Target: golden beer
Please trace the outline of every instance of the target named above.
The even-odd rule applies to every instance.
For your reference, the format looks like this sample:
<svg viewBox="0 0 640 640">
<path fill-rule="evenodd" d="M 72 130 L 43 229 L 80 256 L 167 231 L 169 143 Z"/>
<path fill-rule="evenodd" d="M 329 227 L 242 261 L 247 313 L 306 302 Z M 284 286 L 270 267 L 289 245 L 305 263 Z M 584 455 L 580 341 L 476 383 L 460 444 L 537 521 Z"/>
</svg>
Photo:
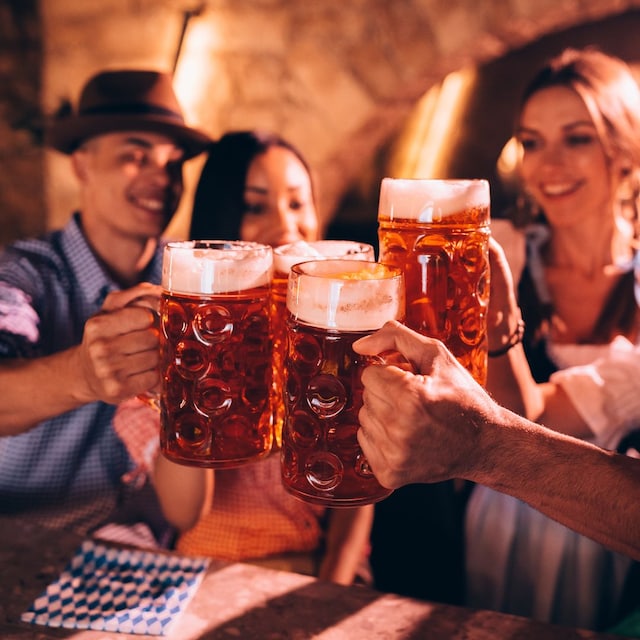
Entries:
<svg viewBox="0 0 640 640">
<path fill-rule="evenodd" d="M 392 493 L 376 480 L 357 442 L 358 413 L 362 405 L 361 371 L 374 359 L 356 354 L 351 347 L 354 341 L 377 330 L 389 319 L 402 319 L 404 310 L 404 287 L 401 269 L 376 263 L 341 260 L 303 262 L 291 268 L 287 296 L 287 348 L 285 366 L 285 421 L 282 439 L 281 465 L 284 486 L 293 495 L 312 503 L 335 507 L 355 506 L 379 501 Z"/>
<path fill-rule="evenodd" d="M 284 366 L 286 343 L 286 298 L 289 273 L 293 265 L 304 261 L 324 259 L 344 259 L 366 261 L 375 261 L 374 247 L 368 244 L 345 240 L 321 240 L 312 242 L 299 241 L 274 248 L 273 256 L 274 276 L 272 284 L 271 323 L 273 342 L 273 384 L 272 405 L 275 437 L 274 446 L 280 449 L 282 429 L 284 418 Z"/>
<path fill-rule="evenodd" d="M 489 183 L 484 180 L 410 180 L 386 178 L 382 181 L 378 214 L 380 254 L 380 261 L 398 266 L 404 271 L 406 292 L 406 325 L 422 334 L 441 339 L 481 385 L 486 382 L 487 360 L 487 336 L 486 319 L 489 300 L 489 263 L 488 246 L 490 231 L 490 206 Z"/>
<path fill-rule="evenodd" d="M 161 450 L 166 457 L 178 463 L 213 468 L 235 467 L 264 457 L 271 450 L 273 438 L 269 397 L 271 386 L 271 346 L 269 309 L 272 262 L 272 248 L 257 243 L 194 241 L 169 244 L 165 250 L 163 266 L 163 290 L 160 303 L 161 329 Z"/>
</svg>

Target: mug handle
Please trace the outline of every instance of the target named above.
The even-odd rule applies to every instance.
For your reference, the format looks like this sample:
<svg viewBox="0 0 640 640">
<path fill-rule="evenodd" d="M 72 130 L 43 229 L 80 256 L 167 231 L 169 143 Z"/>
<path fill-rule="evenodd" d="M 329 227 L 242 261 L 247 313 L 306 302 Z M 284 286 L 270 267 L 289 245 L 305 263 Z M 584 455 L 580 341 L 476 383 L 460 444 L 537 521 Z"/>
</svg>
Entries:
<svg viewBox="0 0 640 640">
<path fill-rule="evenodd" d="M 156 331 L 160 332 L 160 300 L 159 295 L 147 294 L 138 297 L 129 302 L 127 306 L 138 306 L 146 308 L 150 310 L 154 317 L 154 326 Z M 137 395 L 137 398 L 153 409 L 160 413 L 160 395 L 159 391 L 149 390 Z"/>
<path fill-rule="evenodd" d="M 410 372 L 415 373 L 413 365 L 406 357 L 396 350 L 388 350 L 372 356 L 367 356 L 366 364 L 375 365 L 391 365 Z"/>
</svg>

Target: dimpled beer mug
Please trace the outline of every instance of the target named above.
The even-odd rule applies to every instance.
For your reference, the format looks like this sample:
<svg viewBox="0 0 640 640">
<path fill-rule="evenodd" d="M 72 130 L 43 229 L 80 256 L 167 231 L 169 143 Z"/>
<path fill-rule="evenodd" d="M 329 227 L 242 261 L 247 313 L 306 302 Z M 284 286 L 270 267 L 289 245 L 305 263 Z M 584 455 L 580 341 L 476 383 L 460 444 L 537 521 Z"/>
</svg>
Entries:
<svg viewBox="0 0 640 640">
<path fill-rule="evenodd" d="M 284 486 L 290 493 L 308 502 L 334 507 L 363 505 L 383 499 L 392 492 L 377 482 L 357 442 L 358 412 L 362 405 L 361 375 L 364 367 L 376 360 L 355 353 L 351 347 L 354 341 L 377 330 L 388 320 L 402 319 L 404 312 L 404 283 L 401 269 L 377 263 L 342 260 L 300 262 L 291 268 L 287 296 L 287 350 L 285 366 L 285 421 L 282 438 L 281 467 Z"/>
<path fill-rule="evenodd" d="M 401 267 L 405 276 L 406 298 L 406 325 L 422 334 L 441 339 L 481 385 L 486 382 L 487 360 L 487 311 L 489 299 L 489 267 L 488 246 L 490 231 L 490 187 L 486 180 L 433 180 L 384 178 L 381 185 L 378 220 L 379 226 L 380 261 Z"/>
<path fill-rule="evenodd" d="M 366 261 L 375 261 L 375 254 L 373 245 L 347 240 L 320 240 L 311 242 L 299 241 L 279 246 L 273 252 L 274 275 L 272 285 L 271 325 L 273 340 L 273 393 L 272 404 L 275 440 L 274 444 L 277 449 L 281 446 L 281 438 L 284 415 L 284 365 L 286 341 L 286 300 L 288 276 L 292 266 L 303 261 L 325 259 L 344 259 Z"/>
<path fill-rule="evenodd" d="M 161 425 L 160 440 L 162 453 L 171 460 L 182 464 L 216 468 L 234 467 L 262 458 L 271 451 L 273 437 L 269 396 L 271 385 L 271 347 L 269 306 L 272 271 L 272 247 L 256 243 L 229 241 L 188 241 L 167 244 L 164 255 L 160 309 L 161 321 Z"/>
</svg>

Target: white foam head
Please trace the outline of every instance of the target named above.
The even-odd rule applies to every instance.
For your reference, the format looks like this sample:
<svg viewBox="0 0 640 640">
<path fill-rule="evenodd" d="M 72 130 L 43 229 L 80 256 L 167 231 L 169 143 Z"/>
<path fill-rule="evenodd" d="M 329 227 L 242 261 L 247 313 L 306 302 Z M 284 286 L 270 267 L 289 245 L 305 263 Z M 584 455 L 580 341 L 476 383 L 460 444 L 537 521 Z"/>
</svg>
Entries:
<svg viewBox="0 0 640 640">
<path fill-rule="evenodd" d="M 173 293 L 194 294 L 215 294 L 242 291 L 269 284 L 271 280 L 273 259 L 271 247 L 257 243 L 234 241 L 187 241 L 169 243 L 165 248 L 163 263 L 162 285 L 164 289 Z"/>
<path fill-rule="evenodd" d="M 293 267 L 289 280 L 287 296 L 287 308 L 298 321 L 323 329 L 336 329 L 344 331 L 367 331 L 379 329 L 385 322 L 395 319 L 400 320 L 404 318 L 404 283 L 401 270 L 374 262 L 361 262 L 331 259 L 301 263 Z"/>
<path fill-rule="evenodd" d="M 489 184 L 487 180 L 454 180 L 403 179 L 383 178 L 381 185 L 379 204 L 379 218 L 410 220 L 426 223 L 438 222 L 444 218 L 461 213 L 466 209 L 482 207 L 489 207 L 490 201 Z"/>
<path fill-rule="evenodd" d="M 341 258 L 353 260 L 364 260 L 373 261 L 375 257 L 373 245 L 347 240 L 320 240 L 313 242 L 299 241 L 279 246 L 274 249 L 274 270 L 278 273 L 288 273 L 293 265 L 305 261 L 321 259 L 333 259 Z"/>
</svg>

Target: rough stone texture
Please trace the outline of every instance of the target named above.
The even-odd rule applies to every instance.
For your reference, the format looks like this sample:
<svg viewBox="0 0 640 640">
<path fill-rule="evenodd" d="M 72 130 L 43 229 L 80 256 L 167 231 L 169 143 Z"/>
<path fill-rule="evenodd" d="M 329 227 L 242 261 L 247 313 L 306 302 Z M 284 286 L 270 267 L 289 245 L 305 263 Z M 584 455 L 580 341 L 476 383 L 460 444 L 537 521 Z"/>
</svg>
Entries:
<svg viewBox="0 0 640 640">
<path fill-rule="evenodd" d="M 42 154 L 39 147 L 40 139 L 40 101 L 41 35 L 35 0 L 14 0 L 0 3 L 0 244 L 17 237 L 42 231 L 46 225 L 46 219 L 43 192 Z"/>
<path fill-rule="evenodd" d="M 76 98 L 79 87 L 88 76 L 102 67 L 133 66 L 173 68 L 180 47 L 175 84 L 190 121 L 216 136 L 229 129 L 259 126 L 276 129 L 301 148 L 315 170 L 322 218 L 327 223 L 337 212 L 346 219 L 375 218 L 375 199 L 390 147 L 419 98 L 448 73 L 464 67 L 484 67 L 549 34 L 640 8 L 640 0 L 348 0 L 203 0 L 44 0 L 0 0 L 0 71 L 0 118 L 1 188 L 17 192 L 1 198 L 1 241 L 45 226 L 56 227 L 65 222 L 76 203 L 75 182 L 64 157 L 52 152 L 43 153 L 31 134 L 18 130 L 8 111 L 17 104 L 22 113 L 52 112 L 64 98 Z M 185 234 L 192 190 L 201 163 L 197 159 L 186 166 L 187 198 L 171 233 Z M 487 137 L 471 142 L 478 149 L 494 143 Z M 505 104 L 509 104 L 511 87 L 504 86 Z M 480 164 L 474 171 L 478 178 L 487 171 Z M 466 128 L 467 138 L 483 135 Z M 619 41 L 636 38 L 621 32 Z M 42 202 L 46 195 L 46 219 Z"/>
</svg>

